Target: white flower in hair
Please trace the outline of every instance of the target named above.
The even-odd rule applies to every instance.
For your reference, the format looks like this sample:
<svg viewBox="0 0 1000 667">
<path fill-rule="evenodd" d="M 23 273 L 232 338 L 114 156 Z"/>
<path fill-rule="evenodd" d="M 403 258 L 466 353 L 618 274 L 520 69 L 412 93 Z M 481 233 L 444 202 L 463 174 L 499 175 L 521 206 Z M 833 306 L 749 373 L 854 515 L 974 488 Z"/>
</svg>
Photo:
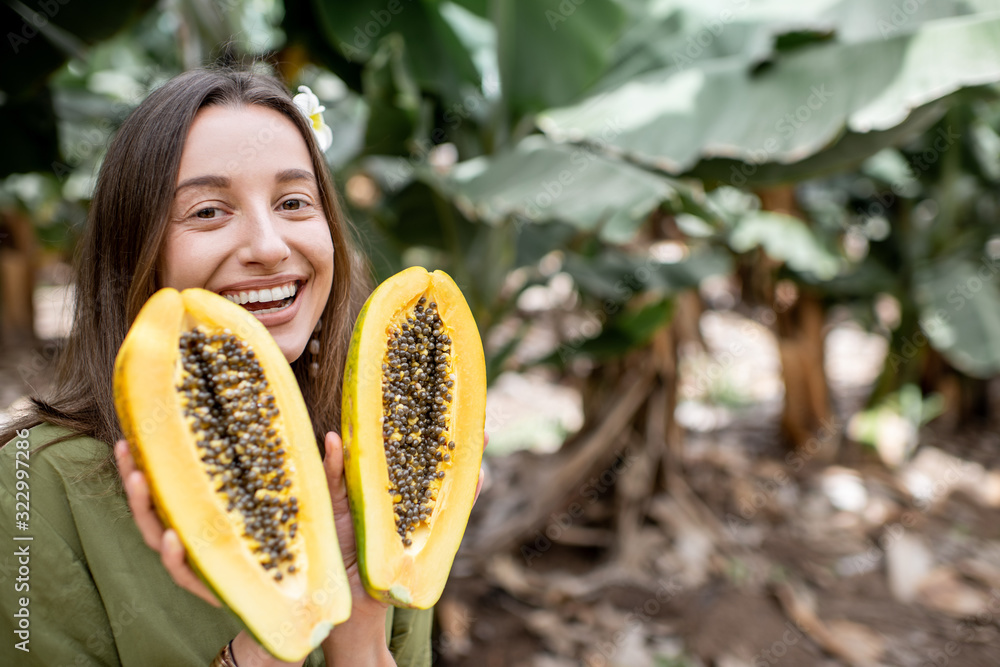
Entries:
<svg viewBox="0 0 1000 667">
<path fill-rule="evenodd" d="M 332 130 L 324 121 L 322 113 L 326 108 L 319 103 L 318 98 L 308 86 L 301 85 L 297 88 L 300 92 L 293 97 L 293 102 L 301 111 L 311 123 L 317 142 L 321 150 L 325 152 L 332 144 Z"/>
</svg>

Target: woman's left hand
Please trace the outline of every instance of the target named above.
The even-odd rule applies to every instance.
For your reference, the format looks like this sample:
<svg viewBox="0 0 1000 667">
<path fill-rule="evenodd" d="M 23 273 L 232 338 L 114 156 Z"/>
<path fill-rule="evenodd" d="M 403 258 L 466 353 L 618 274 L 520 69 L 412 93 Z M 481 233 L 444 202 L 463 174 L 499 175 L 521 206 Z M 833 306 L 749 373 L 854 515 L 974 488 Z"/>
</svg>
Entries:
<svg viewBox="0 0 1000 667">
<path fill-rule="evenodd" d="M 323 643 L 324 653 L 328 663 L 339 661 L 345 664 L 388 665 L 394 664 L 386 647 L 385 626 L 386 613 L 389 605 L 369 596 L 362 583 L 359 568 L 356 541 L 344 473 L 343 444 L 339 435 L 333 432 L 326 434 L 324 465 L 335 518 L 336 532 L 352 595 L 352 611 L 349 620 L 334 628 Z M 485 471 L 481 468 L 475 495 L 477 500 L 485 479 Z M 484 450 L 488 441 L 488 434 L 484 434 Z"/>
<path fill-rule="evenodd" d="M 486 478 L 486 472 L 485 467 L 481 466 L 474 499 L 474 505 L 480 494 Z M 484 453 L 489 441 L 489 434 L 484 432 L 484 442 L 483 447 Z"/>
<path fill-rule="evenodd" d="M 348 575 L 352 596 L 352 620 L 356 612 L 369 613 L 381 613 L 383 617 L 389 605 L 375 600 L 369 596 L 362 585 L 358 566 L 357 549 L 344 473 L 343 450 L 342 440 L 338 434 L 331 432 L 326 435 L 324 464 L 335 518 L 336 531 L 341 552 Z"/>
</svg>

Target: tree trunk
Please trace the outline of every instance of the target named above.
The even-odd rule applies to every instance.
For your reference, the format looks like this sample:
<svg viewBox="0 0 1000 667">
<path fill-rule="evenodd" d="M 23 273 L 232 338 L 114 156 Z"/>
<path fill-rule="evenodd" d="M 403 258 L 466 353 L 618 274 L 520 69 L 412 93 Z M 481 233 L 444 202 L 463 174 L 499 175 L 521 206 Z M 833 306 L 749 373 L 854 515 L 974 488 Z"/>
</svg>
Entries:
<svg viewBox="0 0 1000 667">
<path fill-rule="evenodd" d="M 0 338 L 5 346 L 22 345 L 31 345 L 35 343 L 33 297 L 38 259 L 35 232 L 30 218 L 17 210 L 10 209 L 0 213 Z"/>
<path fill-rule="evenodd" d="M 782 430 L 791 447 L 800 450 L 807 448 L 822 427 L 831 423 L 833 417 L 824 365 L 824 333 L 825 311 L 818 297 L 805 291 L 800 292 L 792 285 L 775 285 L 773 279 L 770 286 L 772 306 L 775 312 L 780 357 L 785 388 L 785 398 L 782 419 Z M 806 219 L 795 202 L 794 189 L 791 185 L 757 191 L 764 209 Z M 828 456 L 834 452 L 824 450 L 822 456 Z"/>
</svg>

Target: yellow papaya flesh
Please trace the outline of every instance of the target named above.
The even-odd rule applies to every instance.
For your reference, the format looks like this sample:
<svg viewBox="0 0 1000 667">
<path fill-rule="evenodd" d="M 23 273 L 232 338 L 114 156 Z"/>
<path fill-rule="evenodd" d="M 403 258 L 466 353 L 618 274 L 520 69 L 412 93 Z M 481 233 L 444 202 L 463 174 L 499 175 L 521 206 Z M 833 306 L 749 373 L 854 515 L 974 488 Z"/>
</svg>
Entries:
<svg viewBox="0 0 1000 667">
<path fill-rule="evenodd" d="M 344 379 L 342 419 L 346 479 L 358 548 L 359 571 L 368 594 L 397 606 L 424 609 L 434 606 L 442 593 L 472 509 L 484 443 L 486 384 L 484 353 L 478 329 L 462 293 L 448 274 L 412 266 L 383 282 L 365 303 L 354 328 Z"/>
<path fill-rule="evenodd" d="M 135 461 L 145 474 L 157 513 L 166 525 L 176 530 L 190 563 L 206 583 L 269 652 L 285 661 L 300 661 L 325 638 L 334 625 L 349 618 L 351 605 L 350 592 L 337 540 L 327 483 L 310 419 L 291 368 L 266 328 L 248 311 L 213 292 L 197 289 L 179 291 L 167 288 L 156 292 L 141 310 L 118 353 L 115 368 L 115 405 Z"/>
</svg>

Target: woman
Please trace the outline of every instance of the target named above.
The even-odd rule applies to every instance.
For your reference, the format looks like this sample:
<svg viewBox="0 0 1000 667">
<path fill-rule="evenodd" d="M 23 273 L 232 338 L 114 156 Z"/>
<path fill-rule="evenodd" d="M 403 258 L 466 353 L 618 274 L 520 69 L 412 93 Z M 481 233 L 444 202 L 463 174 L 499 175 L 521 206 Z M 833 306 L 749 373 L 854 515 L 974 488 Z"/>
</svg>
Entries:
<svg viewBox="0 0 1000 667">
<path fill-rule="evenodd" d="M 239 70 L 188 71 L 156 90 L 125 121 L 108 150 L 99 177 L 78 262 L 74 327 L 59 362 L 55 396 L 33 402 L 33 408 L 0 442 L 12 441 L 0 451 L 0 538 L 22 550 L 5 563 L 0 603 L 4 620 L 12 619 L 15 639 L 0 643 L 0 665 L 206 665 L 210 664 L 281 665 L 252 639 L 192 572 L 175 532 L 165 530 L 152 510 L 145 481 L 129 457 L 113 406 L 112 371 L 114 358 L 128 328 L 145 301 L 160 287 L 201 287 L 227 295 L 252 294 L 259 302 L 246 304 L 268 328 L 294 370 L 325 454 L 325 465 L 353 597 L 351 619 L 335 628 L 304 665 L 429 665 L 431 613 L 393 609 L 368 597 L 360 584 L 342 469 L 339 428 L 339 385 L 351 327 L 370 286 L 359 254 L 355 251 L 313 129 L 280 83 L 268 77 Z"/>
</svg>

